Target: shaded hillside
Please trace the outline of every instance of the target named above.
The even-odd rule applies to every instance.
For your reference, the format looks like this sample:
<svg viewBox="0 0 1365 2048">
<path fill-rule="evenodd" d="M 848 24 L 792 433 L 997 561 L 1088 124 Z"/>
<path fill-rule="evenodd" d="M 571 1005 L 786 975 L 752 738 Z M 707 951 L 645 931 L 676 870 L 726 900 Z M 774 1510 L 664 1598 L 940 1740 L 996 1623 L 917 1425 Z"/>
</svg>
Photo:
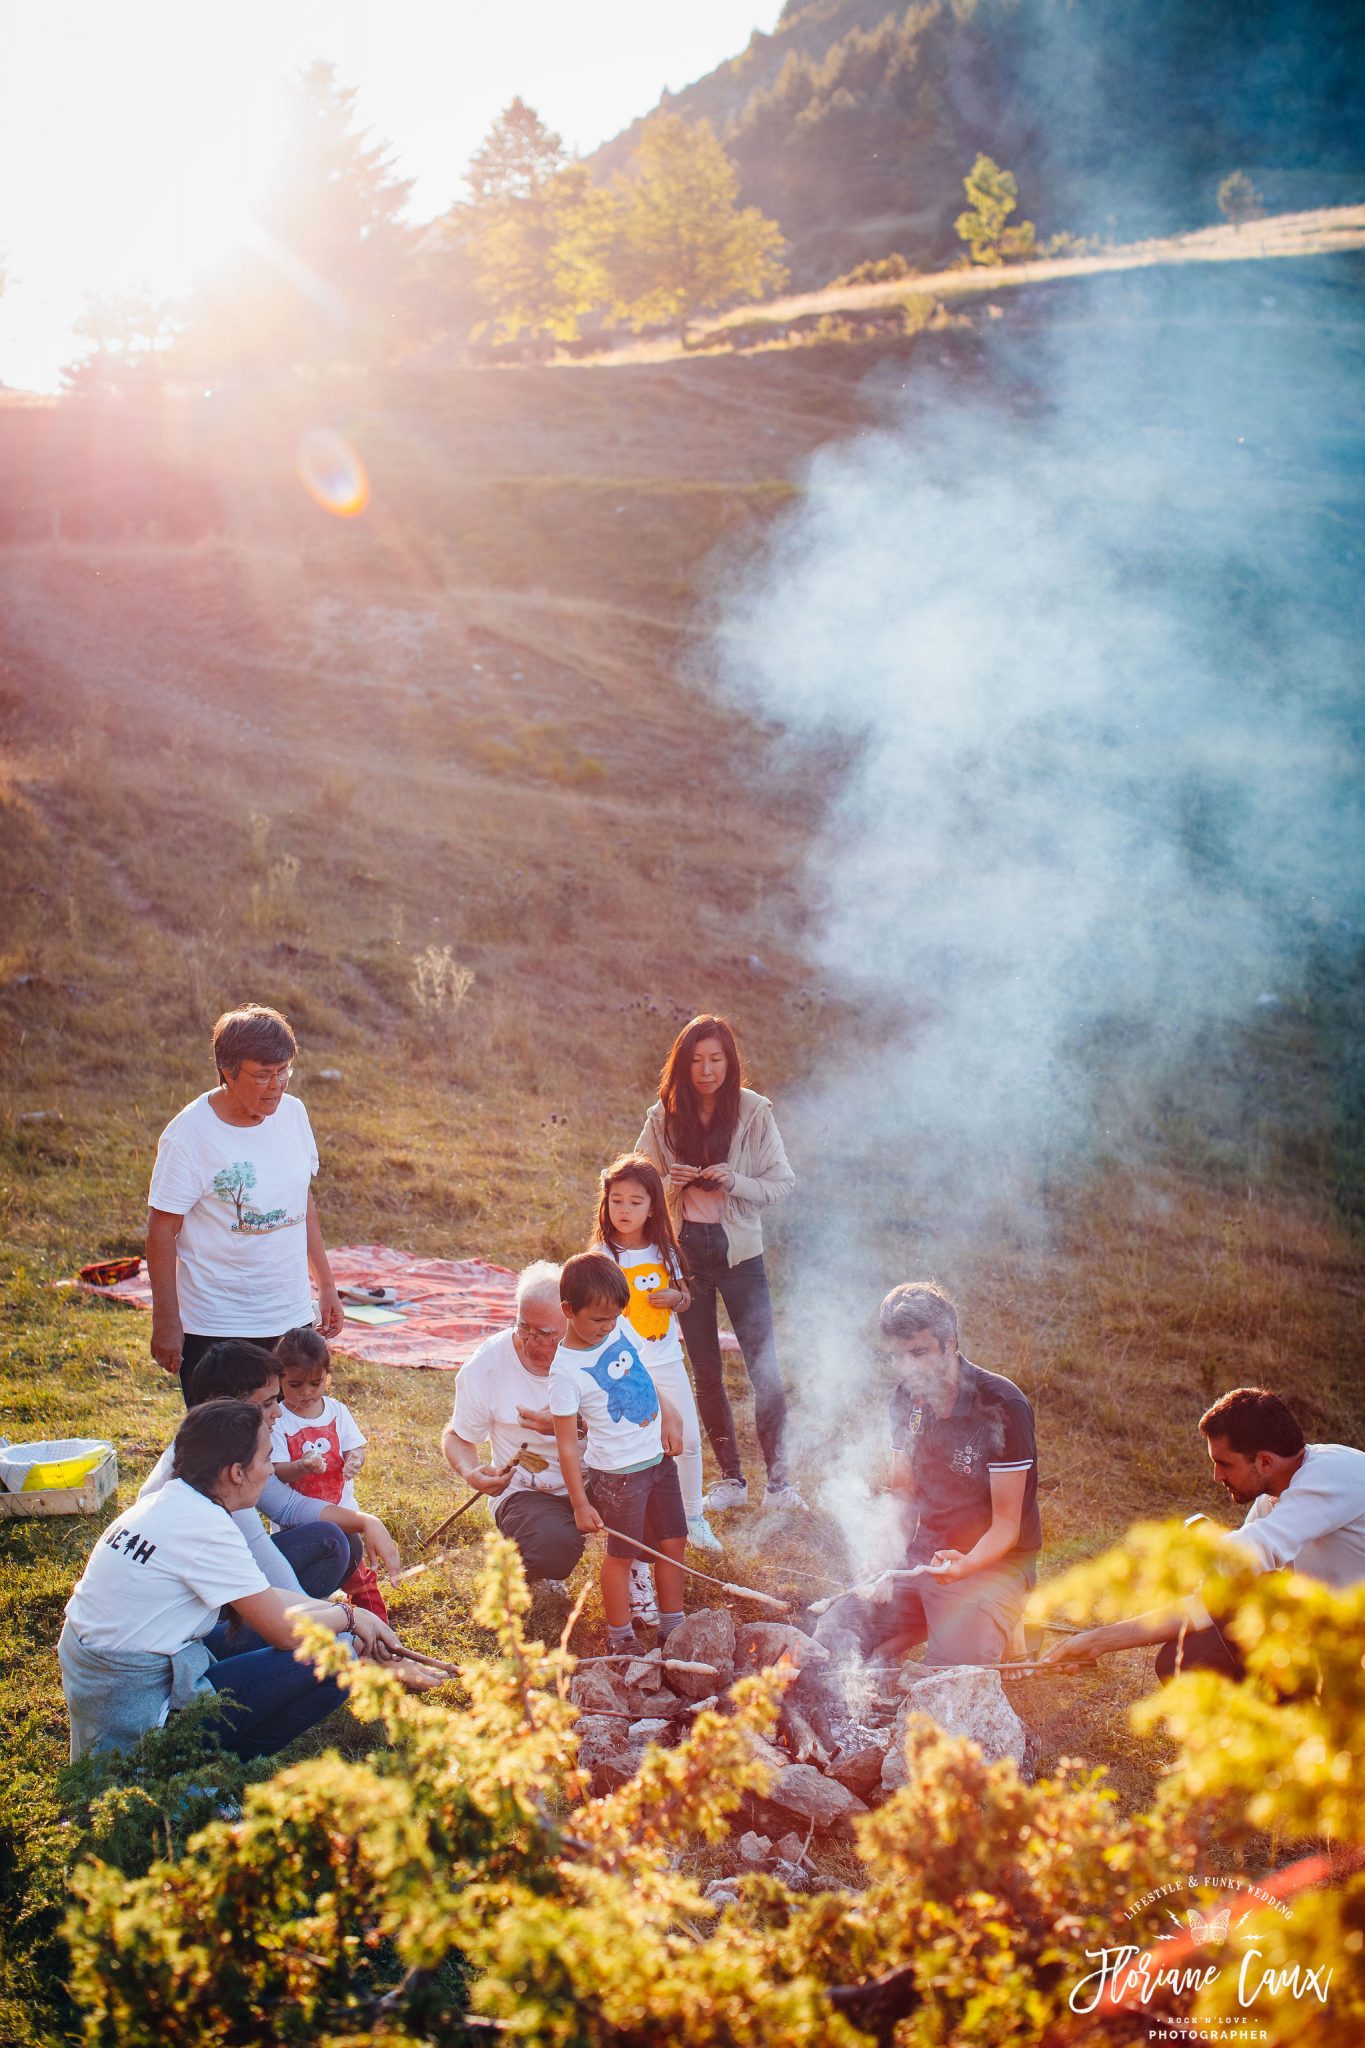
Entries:
<svg viewBox="0 0 1365 2048">
<path fill-rule="evenodd" d="M 1296 0 L 1207 0 L 924 0 L 903 9 L 879 0 L 807 0 L 788 6 L 772 36 L 756 33 L 745 52 L 662 104 L 686 117 L 711 121 L 742 171 L 744 198 L 779 219 L 789 239 L 794 284 L 808 288 L 863 258 L 897 248 L 917 262 L 939 260 L 957 250 L 952 223 L 962 204 L 961 177 L 981 149 L 1017 172 L 1024 210 L 1043 231 L 1135 236 L 1199 225 L 1213 217 L 1216 184 L 1235 165 L 1250 168 L 1272 207 L 1333 203 L 1359 196 L 1365 176 L 1359 126 L 1365 83 L 1360 8 L 1321 9 Z M 625 160 L 639 123 L 598 155 L 603 167 Z"/>
</svg>

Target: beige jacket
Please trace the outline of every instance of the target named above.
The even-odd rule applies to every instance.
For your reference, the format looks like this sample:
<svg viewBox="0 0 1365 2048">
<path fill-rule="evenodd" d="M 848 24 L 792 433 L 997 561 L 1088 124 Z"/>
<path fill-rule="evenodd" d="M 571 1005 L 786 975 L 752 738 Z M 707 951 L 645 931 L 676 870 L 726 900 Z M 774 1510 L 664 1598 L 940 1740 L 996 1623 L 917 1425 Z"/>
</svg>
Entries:
<svg viewBox="0 0 1365 2048">
<path fill-rule="evenodd" d="M 727 1193 L 722 1220 L 728 1247 L 728 1263 L 732 1267 L 764 1251 L 760 1211 L 786 1198 L 796 1183 L 768 1099 L 743 1087 L 736 1130 L 725 1162 L 734 1176 L 734 1187 Z M 635 1149 L 657 1165 L 665 1182 L 670 1213 L 676 1230 L 682 1228 L 681 1193 L 667 1184 L 668 1170 L 679 1161 L 665 1142 L 663 1103 L 653 1102 Z"/>
</svg>

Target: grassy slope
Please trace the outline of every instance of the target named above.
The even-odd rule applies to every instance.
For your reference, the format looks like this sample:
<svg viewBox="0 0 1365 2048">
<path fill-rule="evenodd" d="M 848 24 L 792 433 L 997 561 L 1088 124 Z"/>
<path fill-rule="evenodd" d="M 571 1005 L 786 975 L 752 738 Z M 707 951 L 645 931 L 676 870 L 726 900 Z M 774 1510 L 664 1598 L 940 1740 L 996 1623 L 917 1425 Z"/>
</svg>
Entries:
<svg viewBox="0 0 1365 2048">
<path fill-rule="evenodd" d="M 854 1031 L 803 962 L 799 865 L 832 763 L 792 764 L 767 735 L 698 692 L 705 560 L 741 550 L 788 494 L 808 450 L 865 419 L 865 350 L 834 350 L 657 368 L 484 374 L 185 408 L 117 430 L 48 411 L 0 413 L 0 520 L 17 539 L 0 553 L 5 751 L 0 817 L 4 1116 L 0 1130 L 5 1275 L 0 1365 L 10 1435 L 106 1432 L 120 1444 L 124 1503 L 175 1425 L 179 1404 L 147 1360 L 141 1319 L 48 1285 L 83 1258 L 135 1247 L 156 1131 L 206 1077 L 205 1030 L 226 1001 L 253 994 L 288 1008 L 304 1042 L 298 1081 L 323 1141 L 323 1216 L 334 1243 L 381 1236 L 419 1250 L 518 1261 L 581 1243 L 595 1168 L 632 1138 L 674 1022 L 704 1004 L 731 1012 L 778 1102 L 830 1034 Z M 1354 1429 L 1346 1329 L 1362 1285 L 1360 1258 L 1323 1202 L 1311 1148 L 1298 1182 L 1237 1183 L 1180 1159 L 1060 1194 L 1049 1254 L 1000 1242 L 968 1274 L 977 1355 L 1020 1378 L 1040 1403 L 1054 1554 L 1096 1545 L 1140 1510 L 1184 1509 L 1201 1482 L 1197 1444 L 1162 1432 L 1160 1417 L 1238 1378 L 1275 1374 L 1332 1434 Z M 0 1724 L 27 1791 L 6 1887 L 27 1897 L 66 1734 L 52 1655 L 63 1600 L 94 1532 L 72 1522 L 0 1532 L 5 1655 Z M 362 1492 L 409 1550 L 451 1498 L 435 1442 L 453 1392 L 450 1378 L 343 1366 L 340 1383 L 375 1444 Z M 1130 1754 L 1120 1715 L 1143 1667 L 1138 1659 L 1029 1705 L 1044 1751 L 1108 1753 L 1136 1792 L 1151 1764 Z M 372 511 L 347 525 L 312 509 L 289 475 L 297 430 L 320 415 L 344 423 L 372 472 Z M 417 1641 L 458 1650 L 482 1512 L 462 1523 L 461 1560 L 404 1588 L 395 1606 Z M 739 1520 L 728 1569 L 791 1590 L 784 1571 L 838 1566 L 837 1540 L 817 1522 L 793 1535 Z M 1275 1086 L 1298 1087 L 1311 1136 L 1331 1066 L 1313 1023 L 1288 1022 L 1270 1050 Z M 454 1019 L 423 1020 L 409 992 L 414 953 L 447 944 L 478 978 Z M 983 374 L 974 336 L 934 336 L 967 377 Z M 3 2018 L 17 2039 L 32 2025 L 22 1962 Z M 41 1914 L 15 1942 L 45 1963 Z"/>
</svg>

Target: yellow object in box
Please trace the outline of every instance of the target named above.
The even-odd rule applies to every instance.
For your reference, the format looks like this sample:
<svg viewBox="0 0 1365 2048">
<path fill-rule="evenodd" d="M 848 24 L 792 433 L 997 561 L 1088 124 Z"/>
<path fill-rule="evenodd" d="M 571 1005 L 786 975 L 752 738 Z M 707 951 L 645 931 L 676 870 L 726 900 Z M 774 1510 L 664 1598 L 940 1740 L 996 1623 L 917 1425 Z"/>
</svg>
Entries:
<svg viewBox="0 0 1365 2048">
<path fill-rule="evenodd" d="M 78 1487 L 107 1454 L 106 1447 L 102 1445 L 97 1448 L 72 1457 L 35 1464 L 29 1467 L 22 1491 Z"/>
</svg>

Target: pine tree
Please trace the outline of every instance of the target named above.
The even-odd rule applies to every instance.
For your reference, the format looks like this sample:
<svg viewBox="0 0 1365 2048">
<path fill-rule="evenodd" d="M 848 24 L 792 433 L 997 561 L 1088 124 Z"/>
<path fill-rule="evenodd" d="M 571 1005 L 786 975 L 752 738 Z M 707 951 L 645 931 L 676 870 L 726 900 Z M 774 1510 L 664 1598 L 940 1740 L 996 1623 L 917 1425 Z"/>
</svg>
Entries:
<svg viewBox="0 0 1365 2048">
<path fill-rule="evenodd" d="M 743 299 L 756 300 L 780 288 L 788 275 L 777 259 L 783 240 L 779 225 L 754 208 L 737 206 L 738 175 L 707 122 L 692 126 L 678 115 L 662 114 L 648 122 L 626 174 L 613 182 L 618 206 L 609 261 L 614 309 L 636 327 L 668 323 L 684 334 L 691 318 Z"/>
<path fill-rule="evenodd" d="M 580 319 L 600 303 L 606 291 L 600 256 L 609 198 L 592 187 L 585 167 L 570 160 L 561 141 L 520 98 L 515 98 L 494 124 L 466 171 L 471 200 L 446 219 L 445 232 L 470 251 L 476 292 L 488 315 L 484 331 L 494 340 L 512 340 L 521 335 L 567 339 L 577 334 Z"/>
<path fill-rule="evenodd" d="M 978 153 L 972 169 L 963 181 L 971 207 L 956 218 L 955 231 L 968 247 L 973 262 L 991 266 L 1012 258 L 1024 258 L 1033 253 L 1036 232 L 1032 222 L 1025 221 L 1008 228 L 1005 223 L 1018 204 L 1017 183 L 1012 173 L 1003 170 L 988 156 Z"/>
<path fill-rule="evenodd" d="M 404 335 L 416 236 L 402 219 L 411 182 L 395 177 L 387 144 L 371 140 L 356 126 L 355 92 L 341 85 L 330 63 L 313 63 L 294 87 L 288 141 L 272 183 L 256 213 L 248 245 L 228 268 L 204 282 L 192 300 L 185 359 L 197 369 L 288 367 L 302 363 L 363 363 L 385 360 Z"/>
<path fill-rule="evenodd" d="M 1236 170 L 1223 179 L 1218 188 L 1217 203 L 1225 218 L 1236 228 L 1262 218 L 1264 211 L 1262 200 L 1251 179 L 1244 171 Z"/>
</svg>

